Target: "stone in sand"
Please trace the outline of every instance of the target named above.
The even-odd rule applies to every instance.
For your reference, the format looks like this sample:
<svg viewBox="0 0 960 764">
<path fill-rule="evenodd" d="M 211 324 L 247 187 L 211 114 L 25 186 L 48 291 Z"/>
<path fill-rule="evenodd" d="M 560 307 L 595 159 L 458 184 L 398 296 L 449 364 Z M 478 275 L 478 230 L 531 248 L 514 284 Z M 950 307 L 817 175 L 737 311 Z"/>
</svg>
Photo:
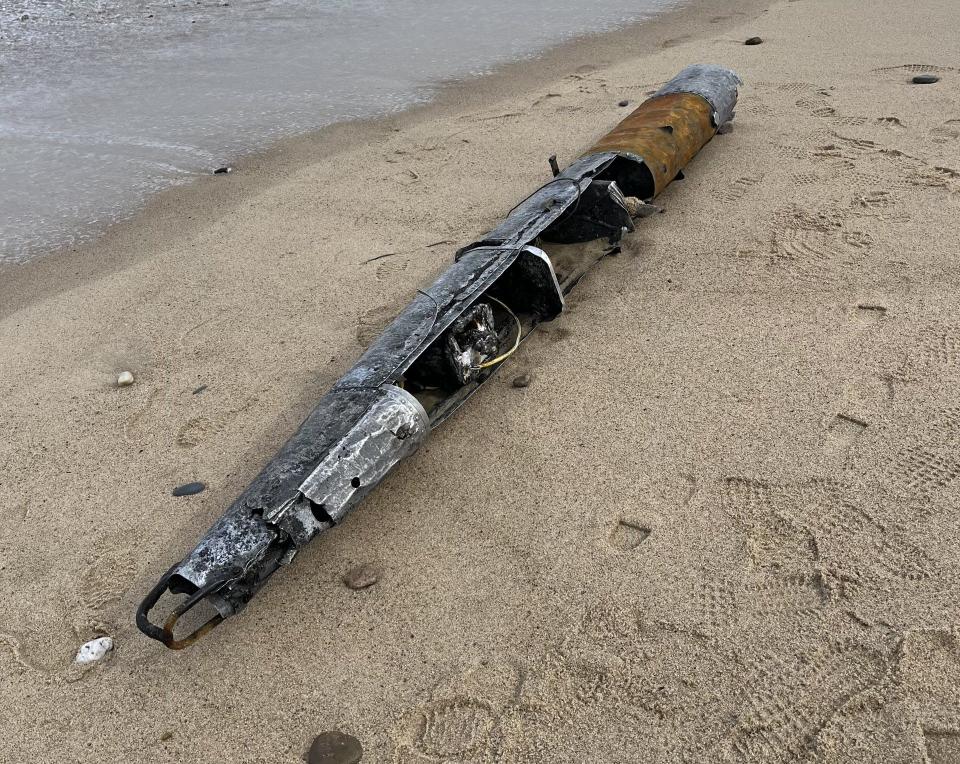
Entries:
<svg viewBox="0 0 960 764">
<path fill-rule="evenodd" d="M 531 381 L 531 378 L 529 374 L 522 374 L 515 377 L 512 382 L 513 387 L 518 388 L 523 388 L 528 387 Z"/>
<path fill-rule="evenodd" d="M 97 662 L 103 659 L 106 655 L 112 651 L 114 645 L 111 637 L 105 636 L 88 641 L 80 647 L 76 656 L 74 662 L 78 664 L 84 664 Z"/>
<path fill-rule="evenodd" d="M 763 43 L 762 37 L 757 36 L 746 39 L 744 45 L 758 45 Z"/>
<path fill-rule="evenodd" d="M 196 481 L 181 485 L 173 489 L 172 495 L 176 497 L 188 496 L 198 494 L 207 488 L 203 482 Z"/>
<path fill-rule="evenodd" d="M 939 76 L 931 74 L 920 74 L 913 77 L 911 81 L 915 84 L 934 84 L 940 80 Z"/>
<path fill-rule="evenodd" d="M 618 106 L 623 107 L 625 107 L 629 105 L 629 101 L 625 99 L 626 100 L 621 100 L 618 104 Z"/>
<path fill-rule="evenodd" d="M 378 582 L 381 572 L 379 568 L 370 564 L 365 564 L 354 567 L 343 576 L 343 583 L 349 588 L 353 590 L 360 590 L 371 586 Z"/>
<path fill-rule="evenodd" d="M 306 757 L 307 764 L 356 764 L 361 761 L 363 750 L 359 741 L 350 735 L 335 730 L 322 733 L 316 737 L 311 745 Z"/>
<path fill-rule="evenodd" d="M 232 172 L 233 168 L 229 166 L 224 166 L 218 168 L 213 171 L 213 174 L 228 174 Z"/>
<path fill-rule="evenodd" d="M 118 375 L 117 382 L 118 387 L 124 387 L 132 385 L 134 382 L 134 377 L 132 373 L 128 371 L 123 371 Z"/>
</svg>

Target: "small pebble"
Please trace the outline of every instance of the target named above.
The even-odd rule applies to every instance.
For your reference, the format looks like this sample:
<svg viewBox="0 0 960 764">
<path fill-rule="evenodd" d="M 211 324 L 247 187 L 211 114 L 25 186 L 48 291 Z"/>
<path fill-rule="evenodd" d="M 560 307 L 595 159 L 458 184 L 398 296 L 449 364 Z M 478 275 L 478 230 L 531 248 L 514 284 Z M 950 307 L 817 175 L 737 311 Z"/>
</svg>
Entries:
<svg viewBox="0 0 960 764">
<path fill-rule="evenodd" d="M 744 44 L 749 46 L 762 44 L 763 42 L 762 38 L 758 36 L 754 36 L 745 40 Z"/>
<path fill-rule="evenodd" d="M 349 588 L 353 590 L 360 590 L 371 586 L 378 582 L 381 572 L 379 568 L 370 564 L 363 564 L 350 569 L 343 577 L 343 583 Z"/>
<path fill-rule="evenodd" d="M 75 658 L 74 663 L 79 664 L 86 664 L 96 662 L 102 660 L 113 648 L 113 641 L 111 637 L 107 636 L 94 639 L 83 644 L 79 649 Z"/>
<path fill-rule="evenodd" d="M 357 764 L 362 760 L 363 750 L 359 741 L 353 736 L 334 730 L 317 735 L 311 745 L 306 757 L 307 764 Z"/>
<path fill-rule="evenodd" d="M 513 387 L 518 388 L 523 388 L 528 387 L 531 381 L 531 378 L 529 374 L 522 374 L 514 378 L 512 382 Z"/>
<path fill-rule="evenodd" d="M 160 738 L 160 742 L 164 742 L 168 741 L 174 737 L 174 732 L 168 730 L 163 733 Z"/>
<path fill-rule="evenodd" d="M 19 16 L 19 21 L 24 22 L 24 21 L 28 21 L 30 19 L 30 15 L 26 13 L 23 14 Z"/>
<path fill-rule="evenodd" d="M 913 77 L 911 81 L 915 84 L 932 84 L 938 82 L 940 79 L 940 77 L 932 74 L 920 74 Z"/>
<path fill-rule="evenodd" d="M 206 486 L 203 482 L 196 481 L 184 484 L 173 489 L 172 495 L 176 497 L 188 496 L 197 494 L 205 490 Z"/>
<path fill-rule="evenodd" d="M 134 382 L 134 377 L 132 373 L 128 371 L 124 371 L 119 374 L 117 379 L 117 383 L 118 387 L 124 387 L 132 385 Z"/>
<path fill-rule="evenodd" d="M 618 106 L 623 107 L 625 107 L 629 105 L 629 101 L 627 100 L 621 100 L 618 104 Z"/>
<path fill-rule="evenodd" d="M 233 168 L 229 166 L 224 166 L 218 168 L 213 171 L 213 174 L 228 174 L 232 172 Z"/>
</svg>

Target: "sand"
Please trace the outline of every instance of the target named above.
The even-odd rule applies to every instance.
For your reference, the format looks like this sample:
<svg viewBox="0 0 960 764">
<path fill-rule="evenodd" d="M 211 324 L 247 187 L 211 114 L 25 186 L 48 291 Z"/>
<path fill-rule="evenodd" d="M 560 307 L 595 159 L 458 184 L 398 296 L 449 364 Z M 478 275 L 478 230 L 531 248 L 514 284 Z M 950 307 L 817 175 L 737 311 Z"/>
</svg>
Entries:
<svg viewBox="0 0 960 764">
<path fill-rule="evenodd" d="M 359 738 L 370 762 L 932 762 L 960 762 L 960 480 L 960 333 L 956 223 L 960 202 L 960 5 L 944 0 L 727 3 L 707 1 L 636 30 L 570 46 L 535 65 L 513 67 L 479 83 L 451 86 L 437 105 L 379 122 L 338 128 L 239 163 L 237 173 L 162 196 L 138 219 L 110 231 L 94 248 L 3 271 L 0 286 L 0 507 L 0 690 L 3 761 L 297 762 L 318 732 L 336 728 Z M 474 239 L 548 176 L 547 155 L 567 162 L 625 115 L 619 100 L 637 101 L 685 65 L 698 60 L 733 66 L 745 79 L 734 132 L 715 138 L 660 200 L 667 213 L 643 220 L 618 257 L 602 261 L 571 295 L 568 312 L 529 340 L 501 373 L 337 529 L 316 542 L 239 614 L 187 652 L 173 653 L 138 635 L 131 614 L 144 593 L 230 503 L 392 313 L 449 263 L 456 245 Z M 111 658 L 86 670 L 70 665 L 79 644 L 104 633 L 116 640 Z M 353 592 L 340 578 L 359 563 L 381 568 L 378 584 Z M 195 497 L 173 498 L 169 490 L 193 479 L 210 487 Z M 942 75 L 933 87 L 908 84 L 918 69 Z M 121 370 L 135 373 L 132 387 L 115 388 Z M 525 371 L 532 384 L 514 389 L 511 378 Z"/>
</svg>

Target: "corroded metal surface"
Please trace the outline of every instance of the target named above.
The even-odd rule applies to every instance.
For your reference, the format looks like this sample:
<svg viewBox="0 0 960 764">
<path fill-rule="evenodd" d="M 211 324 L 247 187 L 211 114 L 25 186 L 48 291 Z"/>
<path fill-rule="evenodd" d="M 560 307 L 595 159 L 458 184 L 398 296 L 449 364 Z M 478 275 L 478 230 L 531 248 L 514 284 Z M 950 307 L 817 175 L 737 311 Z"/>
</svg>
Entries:
<svg viewBox="0 0 960 764">
<path fill-rule="evenodd" d="M 696 65 L 687 68 L 667 83 L 585 153 L 583 159 L 612 154 L 643 164 L 643 171 L 632 167 L 633 186 L 623 178 L 617 178 L 624 191 L 645 199 L 652 198 L 661 193 L 682 171 L 690 161 L 714 135 L 720 126 L 733 117 L 739 79 L 735 73 L 722 67 L 707 65 Z"/>
<path fill-rule="evenodd" d="M 683 93 L 672 93 L 653 98 L 645 102 L 595 145 L 588 153 L 615 152 L 640 157 L 653 176 L 654 192 L 649 196 L 656 196 L 666 188 L 715 133 L 712 118 L 713 110 L 710 104 L 699 95 Z"/>
</svg>

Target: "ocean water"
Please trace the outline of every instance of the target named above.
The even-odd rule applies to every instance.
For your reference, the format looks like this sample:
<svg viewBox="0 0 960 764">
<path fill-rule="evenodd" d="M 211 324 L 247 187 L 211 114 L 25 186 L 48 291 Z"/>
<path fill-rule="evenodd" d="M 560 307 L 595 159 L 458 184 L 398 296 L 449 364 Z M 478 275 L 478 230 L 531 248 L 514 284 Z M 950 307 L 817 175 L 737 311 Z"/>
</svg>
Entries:
<svg viewBox="0 0 960 764">
<path fill-rule="evenodd" d="M 440 80 L 484 74 L 503 61 L 531 56 L 565 39 L 634 23 L 676 4 L 677 0 L 473 0 L 199 0 L 171 2 L 132 0 L 0 0 L 0 263 L 21 262 L 54 247 L 77 245 L 91 239 L 106 225 L 134 214 L 153 193 L 205 174 L 246 152 L 262 149 L 278 139 L 314 130 L 334 122 L 390 113 L 430 99 Z"/>
</svg>

